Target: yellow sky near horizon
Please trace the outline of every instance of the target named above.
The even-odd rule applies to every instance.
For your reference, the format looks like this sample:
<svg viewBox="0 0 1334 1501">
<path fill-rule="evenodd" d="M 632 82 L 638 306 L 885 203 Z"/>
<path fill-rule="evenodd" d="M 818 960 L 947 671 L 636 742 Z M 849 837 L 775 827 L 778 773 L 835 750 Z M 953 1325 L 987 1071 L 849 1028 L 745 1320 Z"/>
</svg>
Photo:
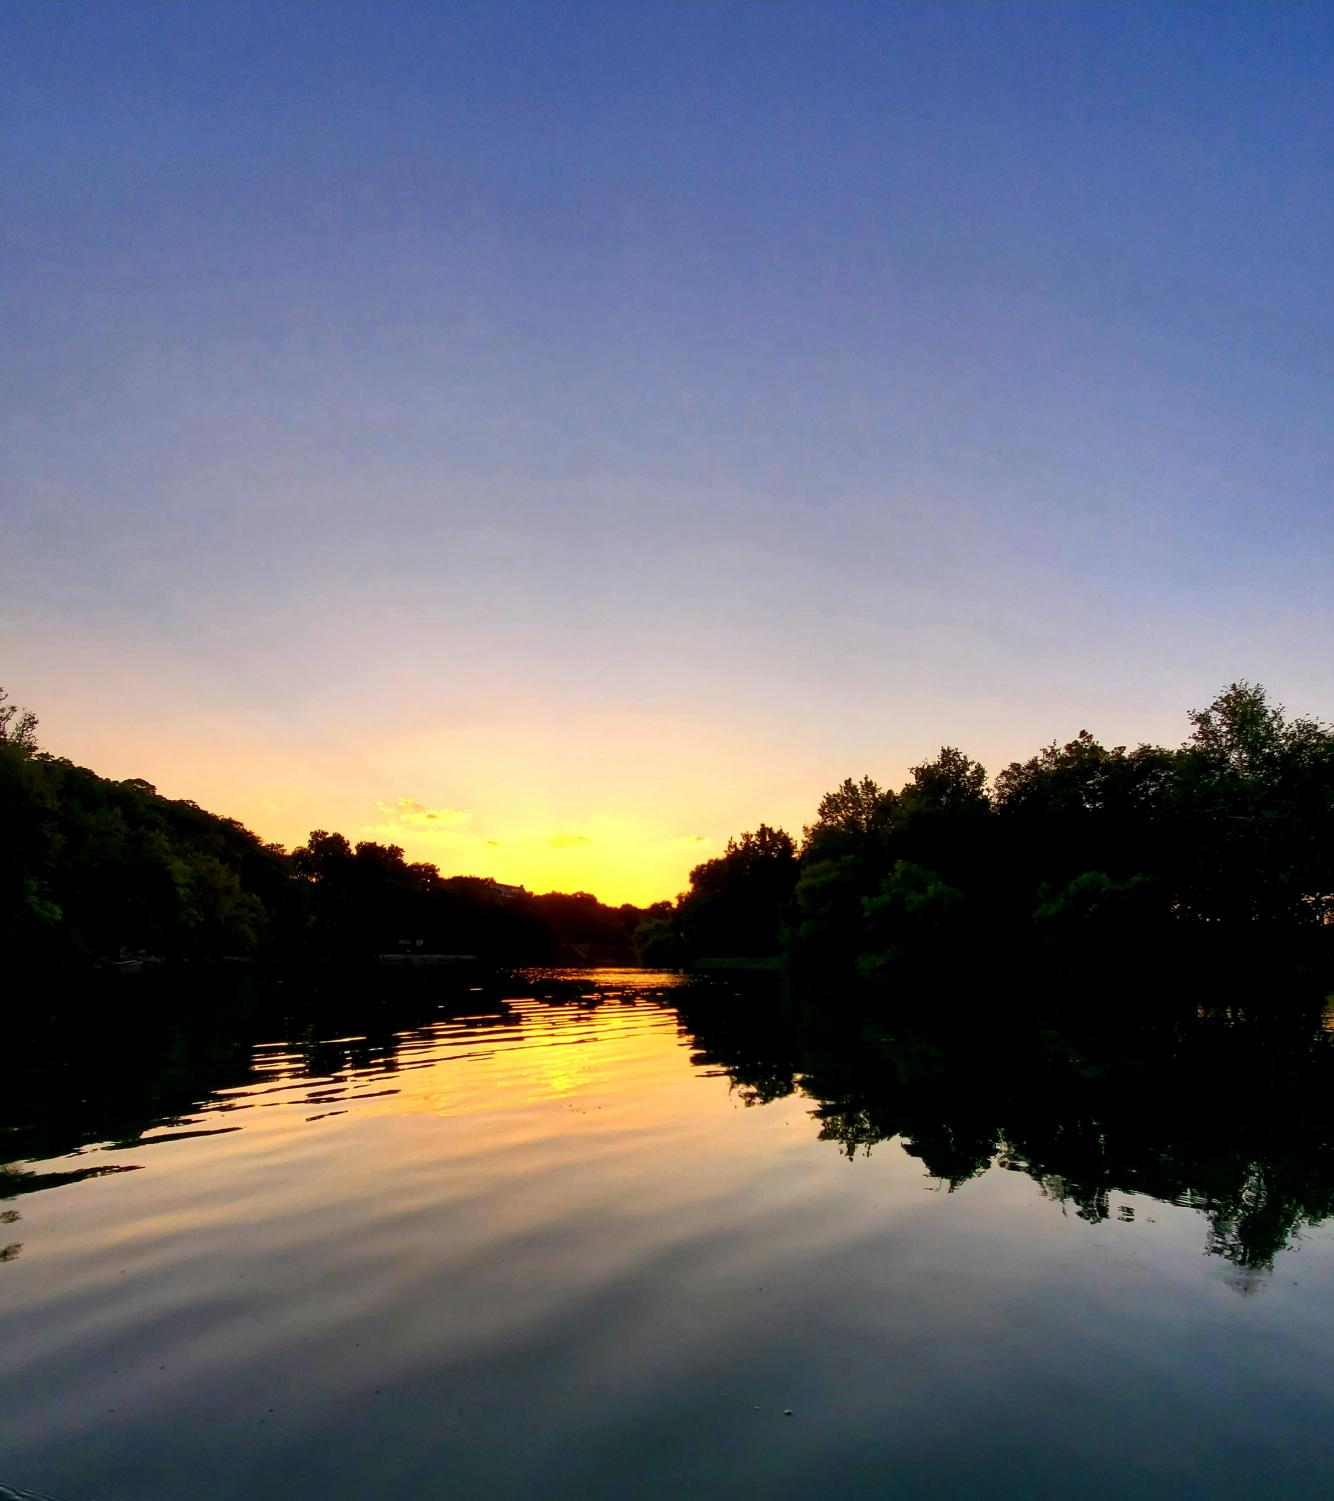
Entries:
<svg viewBox="0 0 1334 1501">
<path fill-rule="evenodd" d="M 283 673 L 281 684 L 233 682 L 162 642 L 135 658 L 108 643 L 75 651 L 47 637 L 29 652 L 29 668 L 5 684 L 16 702 L 37 711 L 41 746 L 110 778 L 144 777 L 162 792 L 240 821 L 262 838 L 294 849 L 316 828 L 401 845 L 409 859 L 433 862 L 444 874 L 488 876 L 533 890 L 588 891 L 610 905 L 670 900 L 686 888 L 692 867 L 722 852 L 729 837 L 767 822 L 798 837 L 826 792 L 850 775 L 900 787 L 912 765 L 935 755 L 942 744 L 958 745 L 994 772 L 1053 738 L 1067 739 L 1086 725 L 1111 743 L 1178 740 L 1188 692 L 1156 691 L 1149 712 L 1131 713 L 1093 692 L 1081 712 L 1059 680 L 1031 700 L 997 694 L 962 696 L 936 686 L 909 694 L 865 693 L 836 714 L 814 693 L 802 699 L 758 692 L 723 702 L 703 684 L 694 696 L 597 698 L 601 685 L 546 684 L 530 673 L 504 692 L 498 680 L 451 682 L 448 695 L 401 668 L 384 668 L 349 685 L 323 675 Z"/>
<path fill-rule="evenodd" d="M 721 852 L 730 836 L 765 821 L 799 833 L 832 778 L 820 769 L 823 757 L 776 760 L 753 735 L 682 717 L 623 710 L 585 712 L 575 724 L 534 706 L 497 710 L 486 723 L 445 723 L 428 715 L 387 725 L 327 717 L 313 733 L 308 720 L 298 732 L 280 716 L 267 723 L 176 701 L 172 715 L 143 704 L 143 712 L 98 713 L 86 694 L 56 694 L 42 708 L 39 738 L 43 747 L 111 778 L 144 777 L 165 796 L 191 799 L 215 814 L 236 818 L 262 838 L 294 849 L 316 828 L 402 846 L 408 859 L 432 862 L 446 875 L 484 875 L 533 890 L 589 891 L 606 903 L 644 905 L 679 894 L 695 864 Z"/>
</svg>

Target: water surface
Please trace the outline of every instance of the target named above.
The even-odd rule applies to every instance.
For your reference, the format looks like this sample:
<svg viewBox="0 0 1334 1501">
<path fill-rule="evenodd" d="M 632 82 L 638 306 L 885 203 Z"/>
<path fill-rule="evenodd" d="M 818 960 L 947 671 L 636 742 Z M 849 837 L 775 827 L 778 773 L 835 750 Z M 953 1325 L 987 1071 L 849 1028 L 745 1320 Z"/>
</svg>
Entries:
<svg viewBox="0 0 1334 1501">
<path fill-rule="evenodd" d="M 96 1019 L 32 1039 L 4 1115 L 0 1287 L 0 1481 L 81 1501 L 265 1498 L 726 1497 L 804 1498 L 1328 1495 L 1333 1487 L 1334 1236 L 1323 1225 L 1329 1154 L 1298 1125 L 1237 1127 L 1242 1098 L 1181 1112 L 1156 1081 L 1122 1122 L 1115 1094 L 1054 1103 L 1009 1073 L 1003 1098 L 886 1032 L 798 1041 L 773 1002 L 644 972 L 534 973 L 474 991 L 347 989 L 334 1009 L 253 995 L 244 1006 L 179 985 L 165 1014 Z"/>
</svg>

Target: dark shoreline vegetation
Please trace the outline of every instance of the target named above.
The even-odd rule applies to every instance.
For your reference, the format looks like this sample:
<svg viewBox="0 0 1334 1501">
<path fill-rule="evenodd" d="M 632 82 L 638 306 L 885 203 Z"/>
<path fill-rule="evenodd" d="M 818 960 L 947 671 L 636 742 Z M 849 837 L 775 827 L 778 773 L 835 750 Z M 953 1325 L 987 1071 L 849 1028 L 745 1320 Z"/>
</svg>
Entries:
<svg viewBox="0 0 1334 1501">
<path fill-rule="evenodd" d="M 1104 746 L 1087 731 L 1004 768 L 989 786 L 985 768 L 952 746 L 915 768 L 900 791 L 849 779 L 825 796 L 800 842 L 766 825 L 729 842 L 726 852 L 692 871 L 689 890 L 674 904 L 659 904 L 637 936 L 643 962 L 690 965 L 706 956 L 778 955 L 797 974 L 890 983 L 904 992 L 966 982 L 1013 963 L 1054 975 L 1127 969 L 1141 978 L 1165 962 L 1191 972 L 1200 963 L 1326 967 L 1334 934 L 1334 730 L 1308 717 L 1291 718 L 1256 685 L 1237 681 L 1189 718 L 1193 732 L 1180 748 Z"/>
<path fill-rule="evenodd" d="M 77 969 L 105 965 L 135 971 L 158 960 L 200 963 L 240 960 L 282 966 L 356 962 L 387 954 L 466 956 L 480 963 L 604 963 L 628 960 L 644 911 L 630 904 L 611 908 L 587 893 L 533 893 L 486 878 L 442 875 L 433 864 L 406 861 L 402 848 L 317 830 L 294 852 L 265 842 L 235 820 L 209 813 L 190 800 L 164 798 L 144 779 L 112 781 L 37 748 L 35 715 L 19 713 L 0 689 L 0 824 L 6 833 L 0 853 L 0 945 L 11 963 Z"/>
<path fill-rule="evenodd" d="M 609 907 L 587 893 L 538 893 L 405 860 L 402 848 L 317 830 L 291 853 L 186 800 L 166 799 L 144 780 L 110 781 L 38 748 L 35 717 L 0 699 L 0 940 L 10 964 L 135 966 L 141 959 L 344 963 L 399 952 L 470 956 L 483 964 L 639 962 L 668 968 L 782 966 L 792 973 L 939 988 L 1016 961 L 1054 973 L 1205 963 L 1325 966 L 1334 932 L 1334 729 L 1270 704 L 1262 687 L 1238 681 L 1189 717 L 1193 732 L 1180 748 L 1104 746 L 1087 732 L 1003 769 L 989 786 L 986 769 L 952 746 L 915 768 L 900 791 L 849 779 L 825 796 L 800 841 L 766 824 L 729 841 L 725 853 L 696 867 L 677 901 Z"/>
</svg>

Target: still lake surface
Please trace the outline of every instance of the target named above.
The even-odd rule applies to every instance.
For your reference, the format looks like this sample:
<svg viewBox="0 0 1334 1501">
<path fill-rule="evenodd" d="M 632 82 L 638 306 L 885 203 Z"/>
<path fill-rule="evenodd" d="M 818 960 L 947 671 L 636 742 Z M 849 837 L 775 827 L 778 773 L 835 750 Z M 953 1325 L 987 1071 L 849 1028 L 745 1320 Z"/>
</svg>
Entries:
<svg viewBox="0 0 1334 1501">
<path fill-rule="evenodd" d="M 605 971 L 526 973 L 481 990 L 391 996 L 353 988 L 325 1012 L 271 998 L 236 1009 L 180 991 L 163 1021 L 47 1030 L 10 1061 L 17 1085 L 0 1111 L 0 1246 L 0 1482 L 78 1501 L 487 1498 L 1312 1497 L 1334 1494 L 1334 1236 L 1317 1213 L 1275 1208 L 1283 1166 L 1194 1158 L 1178 1144 L 1135 1150 L 1100 1181 L 1081 1185 L 1037 1165 L 1013 1139 L 991 1148 L 960 1110 L 939 1128 L 895 1131 L 851 1085 L 820 1094 L 800 1064 L 751 1050 L 728 1009 L 756 1004 L 670 974 Z M 1240 1189 L 1181 1188 L 1181 1175 L 1232 1174 Z"/>
</svg>

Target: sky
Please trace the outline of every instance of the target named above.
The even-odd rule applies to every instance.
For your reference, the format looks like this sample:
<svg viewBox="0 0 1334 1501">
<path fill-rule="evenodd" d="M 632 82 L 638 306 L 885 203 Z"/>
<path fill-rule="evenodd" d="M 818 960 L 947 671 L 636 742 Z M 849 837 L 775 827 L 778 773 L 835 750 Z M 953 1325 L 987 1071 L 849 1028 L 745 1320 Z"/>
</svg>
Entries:
<svg viewBox="0 0 1334 1501">
<path fill-rule="evenodd" d="M 692 866 L 762 820 L 799 832 L 826 789 L 865 772 L 890 785 L 949 743 L 997 768 L 1086 726 L 1109 743 L 1180 742 L 1187 713 L 1237 677 L 1260 681 L 1295 713 L 1334 714 L 1334 5 L 1283 4 L 503 3 L 6 4 L 0 28 L 0 684 L 40 716 L 43 745 L 111 777 L 140 777 L 293 846 L 315 827 L 398 843 L 444 870 L 640 903 L 676 894 Z"/>
</svg>

